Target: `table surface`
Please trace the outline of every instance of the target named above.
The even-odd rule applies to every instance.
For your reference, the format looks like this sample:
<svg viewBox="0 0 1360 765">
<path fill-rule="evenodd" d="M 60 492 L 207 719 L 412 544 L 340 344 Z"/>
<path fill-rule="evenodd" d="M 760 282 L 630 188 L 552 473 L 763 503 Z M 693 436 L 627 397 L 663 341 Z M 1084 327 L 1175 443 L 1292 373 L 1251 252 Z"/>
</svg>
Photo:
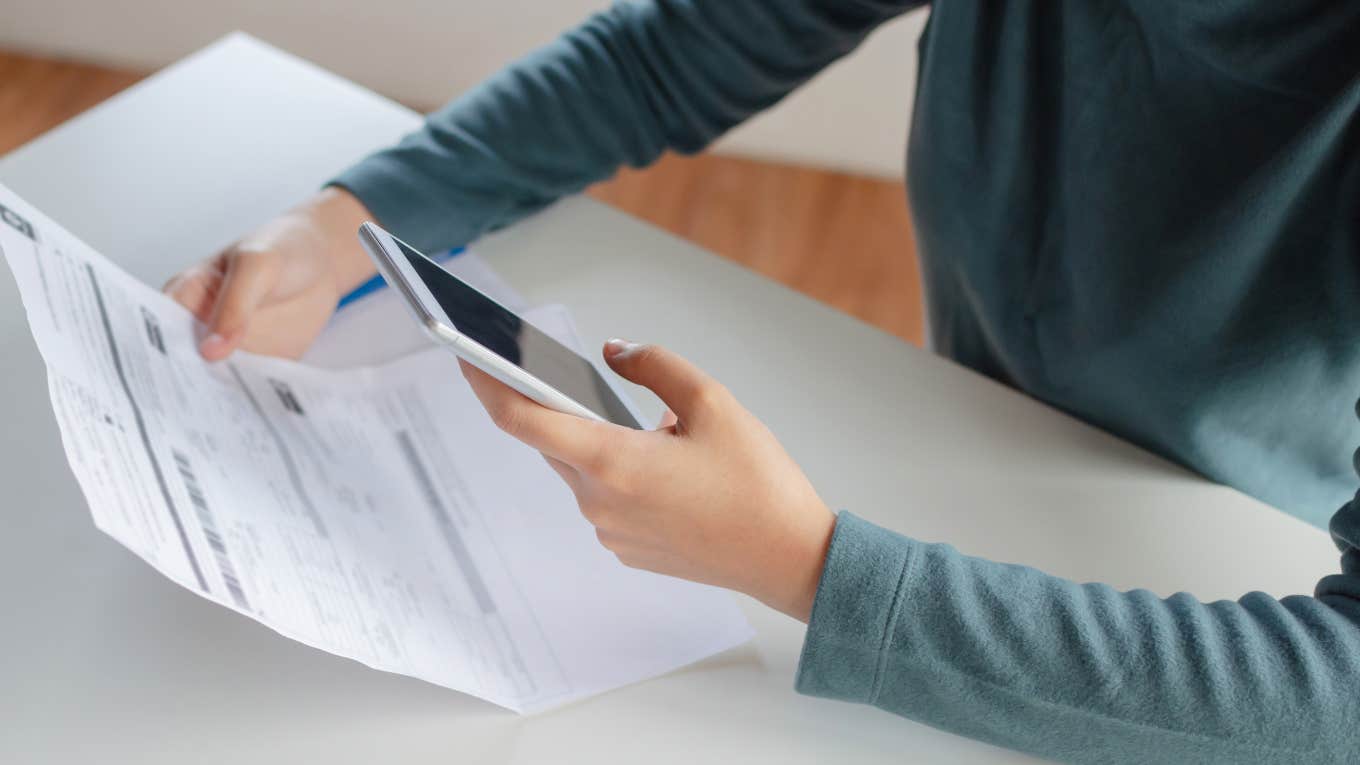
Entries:
<svg viewBox="0 0 1360 765">
<path fill-rule="evenodd" d="M 791 690 L 803 626 L 742 597 L 740 601 L 759 635 L 752 643 L 667 676 L 534 717 L 518 717 L 478 700 L 306 648 L 177 587 L 94 529 L 64 457 L 48 400 L 44 373 L 7 268 L 0 271 L 0 350 L 5 360 L 0 482 L 5 492 L 0 539 L 0 689 L 0 762 L 280 762 L 685 762 L 740 758 L 743 762 L 1022 762 L 1029 758 L 927 728 L 870 708 L 797 696 Z M 1260 589 L 1277 595 L 1309 591 L 1338 557 L 1324 533 L 1245 496 L 1205 481 L 1098 430 L 594 202 L 575 197 L 478 244 L 477 249 L 532 302 L 562 302 L 572 309 L 588 345 L 614 335 L 665 343 L 709 369 L 771 426 L 830 503 L 917 538 L 950 542 L 966 553 L 1031 565 L 1061 576 L 1217 600 Z M 352 161 L 417 126 L 418 115 L 248 37 L 234 34 L 1 159 L 0 181 L 140 278 L 155 285 L 298 200 Z"/>
</svg>

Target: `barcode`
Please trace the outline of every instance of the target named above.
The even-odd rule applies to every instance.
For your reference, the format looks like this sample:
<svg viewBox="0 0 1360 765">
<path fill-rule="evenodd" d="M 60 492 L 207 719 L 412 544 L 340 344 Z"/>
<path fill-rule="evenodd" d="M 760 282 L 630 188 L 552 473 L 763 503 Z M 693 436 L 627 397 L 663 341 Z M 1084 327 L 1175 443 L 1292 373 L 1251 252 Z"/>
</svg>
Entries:
<svg viewBox="0 0 1360 765">
<path fill-rule="evenodd" d="M 178 451 L 173 451 L 173 458 L 195 510 L 206 539 L 213 553 L 223 580 L 234 602 L 240 609 L 249 611 L 249 605 L 237 574 L 228 554 L 225 542 L 217 527 L 215 519 L 209 508 L 187 456 Z"/>
<path fill-rule="evenodd" d="M 163 355 L 167 355 L 163 337 L 158 321 L 152 313 L 147 309 L 144 306 L 141 311 L 149 343 Z"/>
<path fill-rule="evenodd" d="M 286 383 L 277 379 L 269 378 L 268 381 L 283 405 L 285 409 L 299 415 L 305 415 L 299 401 L 289 385 Z"/>
</svg>

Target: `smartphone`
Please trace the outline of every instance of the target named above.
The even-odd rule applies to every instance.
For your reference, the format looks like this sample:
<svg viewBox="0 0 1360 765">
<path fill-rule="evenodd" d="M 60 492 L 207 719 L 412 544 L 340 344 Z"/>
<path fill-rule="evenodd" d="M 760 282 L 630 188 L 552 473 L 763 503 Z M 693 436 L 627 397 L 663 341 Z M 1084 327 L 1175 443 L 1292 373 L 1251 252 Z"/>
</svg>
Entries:
<svg viewBox="0 0 1360 765">
<path fill-rule="evenodd" d="M 543 406 L 569 414 L 638 429 L 642 427 L 593 364 L 472 286 L 444 270 L 438 263 L 369 221 L 359 228 L 359 239 L 387 282 L 395 288 L 430 338 L 452 350 L 459 357 Z"/>
</svg>

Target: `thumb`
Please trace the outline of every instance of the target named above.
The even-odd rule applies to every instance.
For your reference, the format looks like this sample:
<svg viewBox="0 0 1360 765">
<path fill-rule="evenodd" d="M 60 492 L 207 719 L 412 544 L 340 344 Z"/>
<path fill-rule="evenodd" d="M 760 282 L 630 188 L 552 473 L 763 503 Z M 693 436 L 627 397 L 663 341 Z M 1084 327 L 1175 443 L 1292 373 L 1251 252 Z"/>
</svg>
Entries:
<svg viewBox="0 0 1360 765">
<path fill-rule="evenodd" d="M 604 355 L 607 362 L 614 371 L 629 381 L 652 390 L 669 408 L 681 422 L 691 425 L 711 415 L 728 394 L 719 383 L 686 359 L 660 346 L 633 343 L 619 339 L 612 339 L 605 344 Z"/>
<path fill-rule="evenodd" d="M 663 430 L 678 424 L 678 418 L 674 412 L 668 408 L 662 415 L 656 427 L 657 430 Z"/>
<path fill-rule="evenodd" d="M 209 361 L 224 358 L 236 349 L 244 337 L 249 320 L 273 288 L 274 271 L 267 254 L 232 251 L 227 254 L 223 280 L 208 325 L 209 334 L 200 342 L 200 351 Z"/>
</svg>

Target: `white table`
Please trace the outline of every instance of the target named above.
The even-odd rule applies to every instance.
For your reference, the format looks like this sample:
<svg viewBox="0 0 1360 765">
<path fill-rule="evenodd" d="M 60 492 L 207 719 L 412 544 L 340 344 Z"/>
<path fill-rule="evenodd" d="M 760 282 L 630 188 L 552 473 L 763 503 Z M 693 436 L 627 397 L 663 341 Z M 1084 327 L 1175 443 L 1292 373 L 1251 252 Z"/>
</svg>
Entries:
<svg viewBox="0 0 1360 765">
<path fill-rule="evenodd" d="M 295 644 L 175 586 L 94 529 L 66 464 L 49 406 L 43 371 L 7 269 L 0 271 L 0 351 L 4 359 L 4 437 L 0 447 L 0 608 L 0 762 L 276 763 L 579 762 L 1010 762 L 1027 758 L 930 729 L 872 709 L 796 696 L 790 688 L 802 637 L 801 625 L 743 599 L 759 635 L 755 642 L 683 671 L 537 717 L 520 718 L 460 694 L 389 675 Z M 950 541 L 965 552 L 1032 565 L 1065 577 L 1224 599 L 1258 588 L 1278 595 L 1306 591 L 1337 563 L 1325 534 L 1233 491 L 1206 482 L 1086 425 L 591 201 L 573 198 L 478 245 L 482 254 L 533 302 L 565 302 L 574 312 L 588 345 L 613 334 L 669 344 L 713 372 L 773 428 L 829 501 L 920 539 Z M 138 276 L 155 284 L 299 199 L 345 165 L 416 126 L 416 114 L 239 34 L 197 54 L 2 159 L 0 180 Z"/>
</svg>

